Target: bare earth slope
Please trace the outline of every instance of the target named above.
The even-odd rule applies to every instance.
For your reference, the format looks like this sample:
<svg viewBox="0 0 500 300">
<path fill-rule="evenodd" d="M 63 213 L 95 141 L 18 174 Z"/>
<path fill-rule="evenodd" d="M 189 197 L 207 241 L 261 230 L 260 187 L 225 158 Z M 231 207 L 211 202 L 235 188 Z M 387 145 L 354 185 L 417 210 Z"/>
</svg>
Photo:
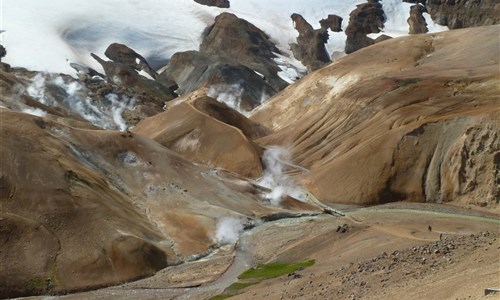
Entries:
<svg viewBox="0 0 500 300">
<path fill-rule="evenodd" d="M 260 127 L 248 120 L 242 115 L 223 104 L 205 96 L 190 102 L 184 102 L 170 108 L 166 111 L 143 121 L 133 128 L 133 132 L 152 138 L 164 146 L 182 155 L 189 160 L 201 163 L 208 166 L 223 168 L 247 177 L 259 177 L 262 173 L 262 168 L 260 160 L 262 150 L 249 139 L 259 135 Z"/>
<path fill-rule="evenodd" d="M 500 197 L 500 136 L 499 62 L 500 54 L 498 39 L 500 26 L 490 26 L 425 35 L 418 35 L 386 41 L 351 54 L 308 76 L 283 91 L 250 118 L 272 128 L 276 132 L 257 141 L 268 146 L 274 144 L 286 145 L 292 148 L 294 162 L 311 170 L 301 176 L 302 180 L 319 199 L 340 203 L 374 204 L 402 200 L 434 202 L 458 201 L 497 208 Z"/>
<path fill-rule="evenodd" d="M 279 213 L 308 210 L 319 211 L 306 204 L 289 205 L 290 210 L 269 206 L 263 195 L 267 192 L 226 172 L 195 165 L 150 139 L 133 133 L 73 128 L 48 119 L 10 111 L 2 108 L 0 112 L 0 155 L 1 159 L 0 178 L 0 240 L 2 247 L 0 253 L 0 297 L 63 292 L 111 285 L 150 275 L 169 265 L 174 265 L 210 253 L 216 245 L 215 234 L 217 223 L 221 217 L 237 217 L 242 223 L 253 224 L 261 217 Z"/>
</svg>

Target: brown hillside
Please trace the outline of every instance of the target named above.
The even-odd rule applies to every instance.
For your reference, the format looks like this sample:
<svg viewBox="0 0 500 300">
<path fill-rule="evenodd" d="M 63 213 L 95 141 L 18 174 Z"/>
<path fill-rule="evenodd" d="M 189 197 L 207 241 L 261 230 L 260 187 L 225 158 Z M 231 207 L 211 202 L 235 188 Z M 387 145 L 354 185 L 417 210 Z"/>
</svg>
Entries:
<svg viewBox="0 0 500 300">
<path fill-rule="evenodd" d="M 276 132 L 257 141 L 263 145 L 277 144 L 291 146 L 295 163 L 311 170 L 300 177 L 319 198 L 333 202 L 372 204 L 401 200 L 441 202 L 456 200 L 497 207 L 500 196 L 500 148 L 499 49 L 498 38 L 500 26 L 490 26 L 425 35 L 419 35 L 390 40 L 353 53 L 306 77 L 283 91 L 250 118 L 272 128 Z"/>
</svg>

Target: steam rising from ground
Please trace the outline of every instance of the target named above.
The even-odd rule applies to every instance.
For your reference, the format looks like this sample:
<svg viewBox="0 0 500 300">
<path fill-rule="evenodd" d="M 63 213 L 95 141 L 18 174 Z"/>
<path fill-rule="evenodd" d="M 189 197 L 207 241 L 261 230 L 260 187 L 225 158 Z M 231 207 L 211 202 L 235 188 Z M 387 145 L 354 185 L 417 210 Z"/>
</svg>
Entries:
<svg viewBox="0 0 500 300">
<path fill-rule="evenodd" d="M 299 200 L 304 198 L 301 189 L 285 172 L 288 166 L 294 166 L 291 162 L 291 154 L 288 148 L 274 146 L 265 150 L 263 155 L 264 171 L 264 176 L 258 181 L 261 185 L 272 190 L 265 197 L 274 205 L 279 205 L 284 196 L 289 195 Z"/>
<path fill-rule="evenodd" d="M 218 100 L 220 102 L 224 103 L 230 107 L 241 113 L 240 106 L 241 100 L 244 90 L 240 85 L 236 84 L 229 85 L 221 84 L 217 84 L 210 86 L 208 93 L 207 91 L 207 96 L 211 97 Z"/>
<path fill-rule="evenodd" d="M 244 228 L 241 220 L 237 218 L 231 217 L 222 217 L 218 222 L 216 227 L 215 240 L 218 243 L 222 245 L 225 244 L 234 244 L 238 239 L 240 234 Z"/>
<path fill-rule="evenodd" d="M 47 74 L 39 73 L 31 79 L 31 83 L 26 90 L 27 94 L 47 106 L 63 108 L 75 113 L 91 123 L 101 128 L 122 131 L 127 129 L 127 125 L 121 114 L 127 109 L 132 109 L 135 103 L 135 98 L 121 97 L 113 93 L 107 94 L 103 100 L 95 100 L 88 96 L 86 87 L 76 81 L 69 81 L 60 76 L 54 77 Z M 43 111 L 39 110 L 28 110 L 23 110 L 23 112 L 43 116 Z"/>
</svg>

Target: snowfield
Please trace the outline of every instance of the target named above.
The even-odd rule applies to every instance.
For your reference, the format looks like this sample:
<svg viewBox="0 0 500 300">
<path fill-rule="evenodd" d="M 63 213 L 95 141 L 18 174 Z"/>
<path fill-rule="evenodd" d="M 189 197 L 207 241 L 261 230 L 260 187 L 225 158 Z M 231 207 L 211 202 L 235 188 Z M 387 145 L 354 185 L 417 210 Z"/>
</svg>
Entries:
<svg viewBox="0 0 500 300">
<path fill-rule="evenodd" d="M 0 26 L 5 32 L 0 35 L 1 43 L 7 48 L 7 55 L 3 60 L 15 67 L 25 67 L 33 70 L 66 73 L 74 76 L 75 72 L 69 65 L 67 61 L 87 65 L 101 71 L 100 65 L 89 56 L 91 51 L 103 57 L 105 50 L 110 43 L 116 42 L 128 45 L 146 58 L 153 66 L 161 67 L 175 52 L 198 49 L 203 31 L 214 19 L 218 14 L 227 11 L 247 20 L 267 33 L 285 55 L 290 55 L 289 44 L 293 42 L 298 34 L 294 29 L 290 17 L 291 13 L 299 13 L 316 28 L 320 27 L 318 21 L 330 14 L 336 14 L 343 18 L 343 29 L 348 25 L 349 13 L 364 0 L 312 0 L 308 1 L 298 0 L 231 0 L 231 9 L 223 9 L 204 6 L 196 3 L 192 0 L 89 0 L 53 0 L 49 1 L 29 0 L 1 0 L 1 15 Z M 397 36 L 406 34 L 408 30 L 407 20 L 410 4 L 397 0 L 385 0 L 382 2 L 387 15 L 385 34 Z M 346 34 L 342 33 L 331 33 L 327 48 L 330 53 L 343 52 Z M 429 24 L 430 31 L 444 30 Z"/>
</svg>

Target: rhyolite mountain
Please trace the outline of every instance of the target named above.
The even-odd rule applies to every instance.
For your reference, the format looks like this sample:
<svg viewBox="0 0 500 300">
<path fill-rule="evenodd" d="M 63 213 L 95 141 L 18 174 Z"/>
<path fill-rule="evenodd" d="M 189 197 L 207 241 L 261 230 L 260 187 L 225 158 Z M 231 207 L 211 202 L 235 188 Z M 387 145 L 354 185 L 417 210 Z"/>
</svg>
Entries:
<svg viewBox="0 0 500 300">
<path fill-rule="evenodd" d="M 199 50 L 177 52 L 161 70 L 155 70 L 141 54 L 124 44 L 111 43 L 104 57 L 93 55 L 104 71 L 73 63 L 80 76 L 37 72 L 1 63 L 0 74 L 0 245 L 0 298 L 63 293 L 100 288 L 150 276 L 163 269 L 208 257 L 220 250 L 223 243 L 217 237 L 218 226 L 223 218 L 235 218 L 245 229 L 281 218 L 330 213 L 329 204 L 370 205 L 401 201 L 443 203 L 467 207 L 482 207 L 496 213 L 500 208 L 500 168 L 499 31 L 498 3 L 485 1 L 467 8 L 460 2 L 423 1 L 432 18 L 451 28 L 470 27 L 439 33 L 411 35 L 375 43 L 367 34 L 378 32 L 385 22 L 384 13 L 378 0 L 360 4 L 344 22 L 349 54 L 332 62 L 325 53 L 326 30 L 341 30 L 339 17 L 325 15 L 318 30 L 299 15 L 292 16 L 298 33 L 297 43 L 290 47 L 310 72 L 290 85 L 281 77 L 276 58 L 282 54 L 269 35 L 246 20 L 229 13 L 221 13 L 205 31 Z M 299 200 L 285 195 L 277 205 L 270 198 L 275 187 L 262 187 L 259 180 L 271 169 L 265 152 L 278 146 L 291 152 L 281 173 L 308 196 Z M 226 6 L 230 1 L 198 1 L 208 5 Z M 424 29 L 409 21 L 414 33 L 423 33 Z"/>
</svg>

